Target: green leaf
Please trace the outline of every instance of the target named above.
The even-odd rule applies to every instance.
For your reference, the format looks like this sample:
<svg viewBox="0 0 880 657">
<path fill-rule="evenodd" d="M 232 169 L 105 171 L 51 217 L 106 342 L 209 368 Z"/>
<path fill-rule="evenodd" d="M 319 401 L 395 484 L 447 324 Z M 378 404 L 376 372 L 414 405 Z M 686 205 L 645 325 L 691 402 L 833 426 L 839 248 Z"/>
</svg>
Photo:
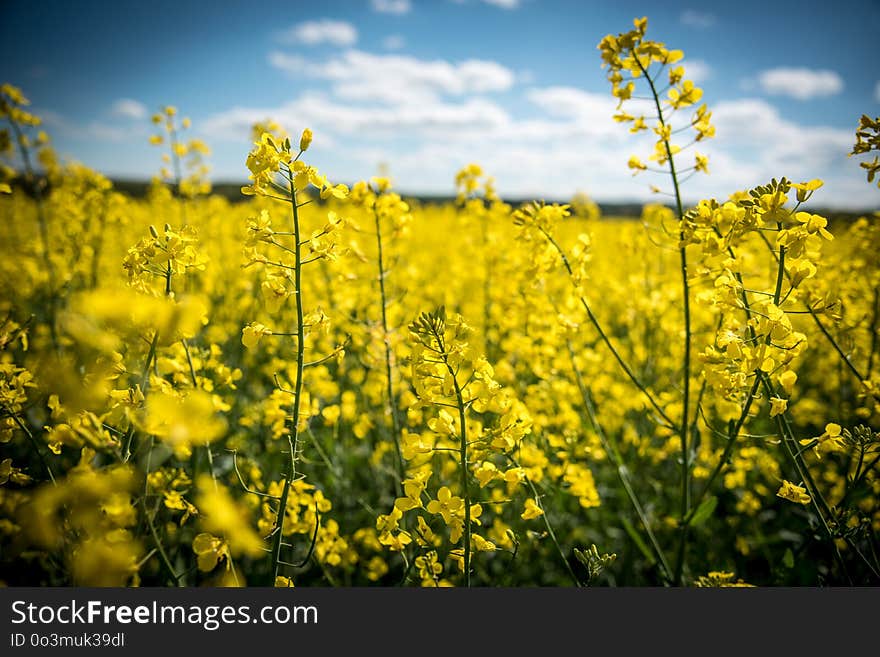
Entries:
<svg viewBox="0 0 880 657">
<path fill-rule="evenodd" d="M 792 551 L 789 547 L 785 552 L 783 556 L 782 562 L 785 567 L 789 569 L 794 568 L 794 556 Z"/>
<path fill-rule="evenodd" d="M 692 526 L 696 526 L 706 521 L 712 514 L 717 506 L 718 500 L 716 496 L 711 496 L 703 501 L 693 515 L 690 523 Z"/>
</svg>

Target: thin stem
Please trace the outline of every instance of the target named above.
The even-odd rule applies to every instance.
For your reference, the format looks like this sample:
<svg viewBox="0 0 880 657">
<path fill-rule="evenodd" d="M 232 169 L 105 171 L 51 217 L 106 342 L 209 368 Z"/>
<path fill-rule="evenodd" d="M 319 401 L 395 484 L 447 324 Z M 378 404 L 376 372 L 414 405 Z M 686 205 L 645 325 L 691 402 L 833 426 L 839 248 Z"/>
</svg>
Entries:
<svg viewBox="0 0 880 657">
<path fill-rule="evenodd" d="M 688 269 L 683 225 L 684 213 L 672 149 L 668 139 L 664 138 L 663 141 L 669 164 L 680 225 L 680 245 L 679 249 L 683 296 L 683 311 L 685 332 L 683 366 L 682 415 L 680 431 L 681 453 L 681 512 L 682 528 L 680 557 L 676 565 L 675 584 L 680 585 L 686 558 L 686 543 L 687 526 L 682 522 L 690 510 L 690 468 L 688 446 L 691 351 L 691 320 Z M 640 59 L 636 56 L 636 60 L 650 87 L 656 108 L 661 129 L 667 127 L 660 103 L 660 98 L 654 83 Z"/>
<path fill-rule="evenodd" d="M 405 477 L 405 470 L 400 441 L 400 423 L 397 410 L 397 405 L 393 390 L 392 369 L 392 353 L 387 319 L 386 302 L 385 275 L 380 216 L 374 205 L 373 210 L 375 222 L 378 259 L 378 276 L 380 295 L 382 336 L 383 340 L 385 368 L 387 408 L 391 418 L 392 426 L 392 438 L 394 443 L 398 476 L 396 483 L 399 495 L 401 490 L 401 482 Z"/>
<path fill-rule="evenodd" d="M 42 452 L 36 439 L 33 434 L 27 426 L 16 413 L 7 410 L 8 414 L 19 427 L 24 432 L 36 453 L 38 458 L 46 471 L 53 485 L 56 485 L 56 481 L 52 471 Z"/>
<path fill-rule="evenodd" d="M 471 501 L 469 489 L 468 448 L 465 409 L 460 388 L 453 373 L 453 382 L 459 409 L 459 416 L 461 427 L 460 438 L 461 484 L 463 493 L 465 510 L 464 547 L 464 565 L 466 588 L 471 586 L 470 556 L 471 550 Z M 452 374 L 452 368 L 448 369 Z"/>
<path fill-rule="evenodd" d="M 50 240 L 48 232 L 48 224 L 43 203 L 42 190 L 37 182 L 35 172 L 30 159 L 30 155 L 25 143 L 25 137 L 19 125 L 9 117 L 9 122 L 12 127 L 25 170 L 27 180 L 31 183 L 36 203 L 38 226 L 40 235 L 43 259 L 46 270 L 49 286 L 49 306 L 50 316 L 49 327 L 53 347 L 57 350 L 59 346 L 58 341 L 56 322 L 57 302 L 55 294 L 56 290 L 56 273 L 50 255 Z"/>
<path fill-rule="evenodd" d="M 194 389 L 198 389 L 198 384 L 193 362 L 186 339 L 182 339 L 181 342 L 184 348 L 186 358 L 192 383 Z M 214 464 L 213 456 L 210 444 L 206 444 L 205 448 L 209 469 L 215 490 L 217 489 L 218 485 Z"/>
<path fill-rule="evenodd" d="M 143 513 L 155 545 L 160 555 L 163 564 L 174 581 L 176 585 L 180 585 L 180 575 L 176 574 L 166 551 L 159 537 L 148 510 L 146 506 L 146 499 L 141 499 Z"/>
<path fill-rule="evenodd" d="M 471 500 L 469 488 L 468 447 L 465 407 L 462 391 L 457 379 L 456 372 L 449 362 L 443 338 L 434 328 L 434 335 L 441 353 L 441 357 L 452 380 L 458 408 L 460 425 L 460 445 L 459 450 L 461 483 L 465 514 L 464 523 L 464 541 L 463 552 L 465 583 L 466 587 L 471 587 L 471 571 L 470 567 L 471 555 Z"/>
<path fill-rule="evenodd" d="M 836 543 L 834 534 L 827 522 L 826 517 L 832 517 L 831 510 L 816 484 L 803 457 L 803 453 L 794 446 L 798 445 L 785 412 L 775 416 L 775 418 L 784 447 L 784 454 L 788 457 L 797 474 L 804 483 L 810 494 L 810 501 L 824 530 L 833 554 L 840 566 L 845 577 L 850 580 L 844 560 Z M 763 235 L 760 235 L 777 261 L 777 276 L 774 294 L 774 304 L 778 306 L 781 295 L 782 284 L 784 279 L 790 280 L 790 276 L 785 267 L 786 246 L 781 246 L 777 255 Z M 769 397 L 776 396 L 776 392 L 767 374 L 760 370 L 756 370 L 756 382 L 762 386 Z M 752 312 L 745 292 L 740 292 L 746 314 L 749 319 Z M 737 272 L 735 275 L 741 288 L 744 288 L 741 274 Z M 772 335 L 768 332 L 765 344 L 770 344 Z M 756 338 L 754 329 L 750 328 L 751 336 Z M 728 252 L 734 257 L 733 250 L 729 247 Z M 782 229 L 781 225 L 777 223 L 777 228 Z M 851 539 L 847 539 L 847 543 L 851 543 Z"/>
<path fill-rule="evenodd" d="M 805 302 L 805 307 L 817 326 L 850 371 L 860 383 L 866 381 L 869 377 L 863 375 L 859 370 L 851 361 L 849 357 L 843 350 L 829 331 L 810 304 Z M 760 232 L 760 235 L 765 244 L 772 254 L 778 259 L 776 252 L 764 234 Z M 786 271 L 786 278 L 791 282 L 791 277 L 790 272 Z M 873 396 L 877 397 L 876 392 Z"/>
<path fill-rule="evenodd" d="M 715 480 L 728 463 L 742 428 L 749 415 L 750 410 L 755 398 L 760 382 L 756 377 L 743 406 L 739 417 L 730 429 L 727 435 L 727 442 L 721 457 L 701 490 L 695 497 L 692 504 L 690 513 L 684 519 L 685 525 L 689 525 L 697 508 L 711 489 Z"/>
<path fill-rule="evenodd" d="M 546 511 L 541 502 L 541 498 L 536 488 L 529 477 L 525 475 L 525 480 L 539 508 L 542 512 L 542 518 L 549 536 L 566 568 L 566 569 L 574 584 L 578 588 L 582 587 L 582 583 L 573 570 L 557 538 L 554 530 L 550 522 Z M 521 468 L 518 462 L 510 454 L 503 454 L 516 468 Z"/>
<path fill-rule="evenodd" d="M 229 450 L 232 452 L 233 460 L 233 469 L 243 490 L 248 493 L 261 497 L 278 501 L 280 497 L 252 489 L 247 486 L 237 465 L 237 450 Z"/>
<path fill-rule="evenodd" d="M 826 538 L 834 556 L 841 568 L 845 577 L 849 580 L 849 575 L 844 561 L 836 542 L 834 534 L 825 517 L 832 517 L 832 512 L 817 485 L 803 458 L 803 454 L 796 451 L 793 447 L 797 442 L 785 413 L 781 413 L 775 417 L 782 438 L 782 442 L 785 448 L 785 453 L 789 458 L 797 474 L 801 479 L 810 494 L 810 502 L 825 532 Z M 762 385 L 768 396 L 776 395 L 768 375 L 762 372 L 760 376 Z M 850 544 L 850 538 L 846 541 Z M 848 584 L 852 585 L 851 579 Z"/>
<path fill-rule="evenodd" d="M 288 468 L 276 517 L 272 549 L 272 585 L 280 574 L 283 527 L 287 504 L 291 486 L 296 476 L 296 455 L 298 447 L 300 418 L 300 401 L 302 397 L 305 349 L 304 342 L 304 311 L 301 291 L 302 287 L 302 263 L 300 229 L 296 191 L 291 177 L 290 180 L 290 201 L 292 213 L 295 259 L 294 284 L 297 292 L 295 296 L 297 325 L 296 368 L 296 378 L 293 399 L 292 428 L 288 435 L 289 455 Z"/>
<path fill-rule="evenodd" d="M 646 387 L 633 372 L 613 345 L 585 299 L 581 295 L 579 299 L 595 329 L 629 379 L 643 394 L 651 405 L 668 425 L 673 427 L 674 423 L 656 401 Z M 559 244 L 548 232 L 541 228 L 541 232 L 558 253 L 570 277 L 574 277 L 574 272 L 566 255 Z"/>
<path fill-rule="evenodd" d="M 591 423 L 606 454 L 616 464 L 616 473 L 631 504 L 644 528 L 662 571 L 662 575 L 667 581 L 671 581 L 672 571 L 664 553 L 653 531 L 647 515 L 633 487 L 629 477 L 629 470 L 617 448 L 608 436 L 599 422 L 591 392 L 584 382 L 582 374 L 575 360 L 575 355 L 571 343 L 567 342 L 570 359 L 575 375 L 576 381 Z"/>
</svg>

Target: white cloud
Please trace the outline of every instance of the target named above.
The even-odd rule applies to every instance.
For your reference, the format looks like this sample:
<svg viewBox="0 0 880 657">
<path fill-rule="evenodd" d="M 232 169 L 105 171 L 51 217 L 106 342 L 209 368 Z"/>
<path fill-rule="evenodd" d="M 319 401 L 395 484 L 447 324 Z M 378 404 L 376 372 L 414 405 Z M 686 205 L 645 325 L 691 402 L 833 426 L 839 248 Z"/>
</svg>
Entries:
<svg viewBox="0 0 880 657">
<path fill-rule="evenodd" d="M 495 76 L 460 76 L 461 64 L 369 55 L 355 51 L 321 64 L 286 55 L 275 64 L 316 68 L 317 76 L 330 82 L 328 92 L 308 91 L 279 106 L 233 108 L 200 122 L 202 130 L 216 140 L 235 140 L 245 147 L 251 124 L 271 117 L 295 133 L 305 126 L 313 128 L 316 136 L 311 161 L 334 180 L 350 182 L 374 175 L 380 162 L 388 164 L 396 186 L 406 193 L 450 194 L 455 171 L 468 162 L 477 162 L 497 180 L 499 191 L 508 198 L 567 199 L 580 188 L 602 201 L 658 200 L 648 189 L 652 183 L 669 190 L 668 176 L 648 173 L 633 178 L 625 165 L 631 153 L 646 159 L 653 150 L 654 135 L 647 131 L 634 135 L 612 119 L 617 104 L 610 95 L 565 86 L 531 87 L 522 91 L 522 99 L 532 107 L 519 114 L 477 91 Z M 695 145 L 699 152 L 710 155 L 711 176 L 697 175 L 684 184 L 685 201 L 690 203 L 702 198 L 725 198 L 734 192 L 784 176 L 798 181 L 824 177 L 827 186 L 816 195 L 816 205 L 868 206 L 871 187 L 851 184 L 859 172 L 846 162 L 852 139 L 849 129 L 794 123 L 764 98 L 746 98 L 717 103 L 712 109 L 718 137 Z M 652 103 L 635 99 L 625 106 L 630 113 L 652 116 Z M 398 85 L 382 86 L 372 71 L 390 71 Z M 693 163 L 693 147 L 676 157 L 683 170 Z M 365 72 L 371 82 L 359 89 L 354 80 Z M 229 176 L 243 176 L 240 165 Z"/>
<path fill-rule="evenodd" d="M 483 3 L 497 7 L 506 10 L 513 10 L 519 8 L 521 5 L 521 0 L 481 0 Z M 454 4 L 464 5 L 469 1 L 467 0 L 449 0 Z"/>
<path fill-rule="evenodd" d="M 617 103 L 610 95 L 586 92 L 576 88 L 558 86 L 530 89 L 526 94 L 528 100 L 545 111 L 548 115 L 572 119 L 596 120 L 600 121 L 609 119 L 613 113 Z"/>
<path fill-rule="evenodd" d="M 697 84 L 701 84 L 712 77 L 713 70 L 709 64 L 703 60 L 686 60 L 681 64 L 684 66 L 686 77 Z"/>
<path fill-rule="evenodd" d="M 512 10 L 518 8 L 520 4 L 520 0 L 482 0 L 487 4 L 491 5 L 507 10 Z"/>
<path fill-rule="evenodd" d="M 338 57 L 318 62 L 307 60 L 299 56 L 276 52 L 270 53 L 269 61 L 272 66 L 296 76 L 306 75 L 331 82 L 335 95 L 350 100 L 401 103 L 422 103 L 442 95 L 458 95 L 504 91 L 512 87 L 515 80 L 514 72 L 495 62 L 484 60 L 468 60 L 455 64 L 444 60 L 424 60 L 402 55 L 379 55 L 351 49 Z"/>
<path fill-rule="evenodd" d="M 404 37 L 400 35 L 390 35 L 384 39 L 382 43 L 383 47 L 387 50 L 399 50 L 405 47 L 406 41 Z"/>
<path fill-rule="evenodd" d="M 373 176 L 379 163 L 387 163 L 398 188 L 407 193 L 451 194 L 453 175 L 462 165 L 475 161 L 496 178 L 500 192 L 509 198 L 568 199 L 579 188 L 604 201 L 658 200 L 647 188 L 651 183 L 668 190 L 668 175 L 643 174 L 633 179 L 625 164 L 631 153 L 646 158 L 653 149 L 653 134 L 632 134 L 611 119 L 616 104 L 610 96 L 560 86 L 528 89 L 523 96 L 538 111 L 535 118 L 519 118 L 488 99 L 463 97 L 456 102 L 435 99 L 418 105 L 388 102 L 380 106 L 354 103 L 324 94 L 308 93 L 278 107 L 241 107 L 216 115 L 200 124 L 214 139 L 232 138 L 246 145 L 250 124 L 271 116 L 295 132 L 307 125 L 315 129 L 314 163 L 333 179 L 349 182 Z M 806 126 L 790 121 L 764 99 L 750 98 L 718 103 L 712 110 L 719 137 L 697 145 L 697 150 L 710 156 L 711 176 L 697 175 L 683 185 L 686 202 L 712 197 L 722 199 L 734 192 L 786 176 L 797 181 L 823 177 L 827 186 L 817 193 L 815 205 L 866 206 L 870 203 L 871 186 L 851 184 L 859 172 L 847 167 L 846 154 L 852 145 L 850 131 L 823 126 Z M 676 157 L 683 169 L 692 164 L 692 148 Z M 333 142 L 344 145 L 345 157 L 332 159 L 339 148 L 322 148 Z M 633 114 L 650 108 L 626 105 Z"/>
<path fill-rule="evenodd" d="M 371 0 L 371 5 L 374 10 L 381 13 L 385 13 L 397 15 L 402 15 L 407 13 L 412 9 L 410 0 Z"/>
<path fill-rule="evenodd" d="M 844 87 L 843 79 L 836 72 L 828 70 L 816 70 L 804 68 L 787 68 L 781 67 L 762 71 L 758 76 L 758 84 L 767 94 L 788 96 L 800 100 L 831 96 L 840 93 Z"/>
<path fill-rule="evenodd" d="M 295 25 L 284 32 L 281 36 L 281 40 L 285 42 L 308 45 L 318 45 L 324 43 L 339 46 L 350 46 L 356 43 L 358 36 L 356 28 L 348 22 L 326 19 L 308 21 Z"/>
<path fill-rule="evenodd" d="M 52 110 L 41 110 L 35 111 L 42 119 L 43 123 L 52 136 L 56 136 L 75 141 L 98 142 L 111 142 L 115 143 L 130 142 L 133 134 L 139 135 L 144 132 L 139 128 L 134 130 L 108 125 L 104 122 L 94 121 L 83 123 L 70 119 L 59 113 Z"/>
<path fill-rule="evenodd" d="M 879 103 L 880 103 L 880 81 L 878 81 L 875 86 L 874 93 L 874 100 Z"/>
<path fill-rule="evenodd" d="M 710 13 L 701 12 L 694 10 L 685 10 L 680 17 L 681 24 L 698 29 L 708 29 L 714 27 L 717 22 L 716 17 Z"/>
<path fill-rule="evenodd" d="M 803 126 L 785 119 L 776 107 L 761 99 L 746 98 L 719 102 L 713 107 L 713 119 L 721 143 L 735 143 L 739 145 L 746 145 L 751 142 L 763 144 L 761 152 L 784 158 L 787 153 L 794 152 L 809 159 L 809 154 L 805 151 L 818 150 L 846 151 L 852 140 L 849 130 L 818 126 Z"/>
<path fill-rule="evenodd" d="M 147 107 L 139 101 L 127 98 L 122 98 L 115 101 L 111 107 L 111 113 L 115 116 L 135 120 L 140 120 L 145 118 L 148 112 Z"/>
<path fill-rule="evenodd" d="M 362 137 L 367 134 L 373 137 L 443 136 L 468 131 L 495 130 L 511 121 L 506 112 L 497 105 L 484 99 L 468 99 L 461 103 L 436 102 L 432 103 L 362 107 L 330 99 L 326 95 L 313 93 L 304 95 L 279 107 L 269 108 L 238 107 L 215 115 L 203 121 L 202 131 L 219 137 L 234 138 L 246 135 L 253 123 L 271 118 L 294 131 L 307 126 L 333 133 Z"/>
<path fill-rule="evenodd" d="M 706 143 L 705 150 L 717 161 L 711 170 L 714 174 L 700 184 L 703 191 L 710 187 L 731 191 L 765 183 L 774 177 L 784 176 L 796 180 L 806 180 L 818 177 L 833 179 L 846 171 L 847 154 L 851 148 L 852 138 L 849 130 L 819 125 L 812 126 L 799 124 L 784 118 L 780 111 L 763 99 L 745 98 L 717 103 L 713 108 L 713 121 L 717 130 L 717 138 Z M 816 203 L 822 204 L 828 189 L 818 193 Z M 839 198 L 831 202 L 840 202 L 844 200 Z"/>
</svg>

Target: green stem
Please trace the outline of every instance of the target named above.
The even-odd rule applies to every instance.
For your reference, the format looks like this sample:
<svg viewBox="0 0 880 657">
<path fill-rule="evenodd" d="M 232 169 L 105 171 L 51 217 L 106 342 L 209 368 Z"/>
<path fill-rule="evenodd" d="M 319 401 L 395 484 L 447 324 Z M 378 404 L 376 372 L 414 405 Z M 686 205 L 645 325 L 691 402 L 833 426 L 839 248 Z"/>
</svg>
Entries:
<svg viewBox="0 0 880 657">
<path fill-rule="evenodd" d="M 470 555 L 471 551 L 471 501 L 469 489 L 468 448 L 465 409 L 461 390 L 453 373 L 453 379 L 459 412 L 459 417 L 461 426 L 460 439 L 461 483 L 463 494 L 465 511 L 464 546 L 464 565 L 466 586 L 471 587 Z M 451 373 L 452 369 L 447 362 L 447 366 Z"/>
<path fill-rule="evenodd" d="M 834 556 L 841 568 L 845 577 L 849 579 L 845 563 L 835 540 L 834 534 L 826 521 L 826 517 L 832 517 L 830 508 L 818 488 L 805 462 L 785 413 L 781 413 L 775 417 L 784 448 L 784 453 L 789 459 L 797 474 L 804 483 L 810 493 L 811 504 L 822 525 Z M 765 237 L 761 235 L 777 262 L 777 274 L 774 295 L 774 305 L 780 303 L 783 280 L 791 277 L 785 268 L 786 247 L 781 246 L 778 254 L 771 248 Z M 755 370 L 756 383 L 762 386 L 769 398 L 775 396 L 776 392 L 767 374 L 760 370 Z M 741 297 L 748 321 L 751 319 L 752 313 L 741 275 L 738 271 L 735 276 L 741 288 Z M 768 332 L 764 344 L 771 344 L 771 336 Z M 757 338 L 754 329 L 750 327 L 751 338 Z M 732 257 L 736 257 L 731 247 L 727 250 Z M 782 228 L 781 224 L 777 224 L 778 229 Z"/>
<path fill-rule="evenodd" d="M 849 357 L 843 350 L 829 331 L 810 304 L 805 302 L 805 307 L 817 326 L 850 371 L 860 383 L 865 381 L 870 377 L 862 375 L 859 370 L 851 361 Z M 761 232 L 760 236 L 771 253 L 778 258 L 768 239 Z M 786 271 L 786 278 L 791 282 L 791 277 L 790 273 Z"/>
<path fill-rule="evenodd" d="M 466 587 L 471 587 L 471 571 L 470 567 L 471 555 L 471 499 L 469 487 L 468 448 L 467 431 L 465 407 L 462 391 L 457 379 L 455 371 L 449 362 L 443 338 L 435 329 L 434 336 L 440 349 L 440 354 L 449 374 L 452 378 L 459 415 L 460 429 L 460 444 L 459 451 L 461 484 L 465 515 L 464 522 L 464 541 L 463 552 L 465 583 Z"/>
<path fill-rule="evenodd" d="M 25 434 L 37 455 L 37 456 L 47 473 L 53 485 L 56 485 L 56 481 L 52 471 L 42 452 L 36 439 L 33 434 L 24 422 L 20 418 L 17 413 L 7 410 L 7 413 Z"/>
<path fill-rule="evenodd" d="M 739 417 L 729 431 L 727 442 L 721 457 L 701 490 L 695 497 L 691 506 L 691 510 L 684 520 L 685 525 L 689 525 L 697 508 L 711 489 L 715 480 L 727 464 L 738 439 L 739 433 L 748 417 L 760 383 L 757 376 L 743 406 Z"/>
<path fill-rule="evenodd" d="M 693 517 L 694 510 L 698 507 L 710 490 L 715 480 L 727 464 L 734 448 L 740 431 L 747 419 L 761 382 L 760 370 L 755 370 L 755 380 L 749 392 L 738 419 L 730 429 L 728 433 L 728 440 L 721 457 L 692 505 L 692 511 L 684 519 L 685 526 L 689 525 Z M 773 297 L 774 305 L 778 305 L 781 295 L 782 277 L 784 273 L 784 251 L 782 251 L 782 264 L 777 257 L 777 273 Z M 747 321 L 752 319 L 752 311 L 745 290 L 744 282 L 740 273 L 735 271 L 735 277 L 740 287 L 740 295 Z M 728 253 L 732 259 L 736 259 L 736 255 L 732 248 L 728 246 Z M 757 338 L 755 331 L 750 327 L 750 335 L 753 340 Z M 764 344 L 770 344 L 771 337 L 769 333 Z"/>
<path fill-rule="evenodd" d="M 602 340 L 629 379 L 643 394 L 662 419 L 671 426 L 675 424 L 658 404 L 646 387 L 633 372 L 613 345 L 584 297 L 580 296 L 579 299 L 591 322 Z M 544 229 L 540 228 L 541 232 L 558 253 L 569 275 L 572 279 L 574 274 L 568 258 L 556 240 Z"/>
<path fill-rule="evenodd" d="M 834 534 L 826 519 L 832 517 L 832 512 L 817 485 L 803 458 L 802 452 L 796 448 L 798 444 L 784 412 L 776 416 L 777 426 L 781 434 L 785 452 L 797 474 L 801 479 L 809 492 L 812 506 L 824 530 L 828 542 L 834 556 L 841 568 L 850 585 L 852 585 L 845 563 L 836 542 Z M 776 394 L 767 374 L 761 373 L 762 385 L 769 397 Z"/>
<path fill-rule="evenodd" d="M 43 203 L 42 192 L 36 179 L 36 175 L 30 159 L 30 154 L 24 143 L 25 138 L 20 126 L 9 117 L 9 122 L 12 127 L 25 170 L 26 178 L 31 184 L 36 202 L 38 225 L 42 249 L 42 254 L 49 285 L 49 305 L 50 319 L 49 324 L 51 339 L 55 349 L 59 349 L 56 321 L 57 310 L 56 287 L 56 273 L 50 255 L 50 240 L 48 232 L 48 224 Z"/>
<path fill-rule="evenodd" d="M 155 545 L 160 555 L 161 560 L 164 566 L 174 581 L 176 585 L 180 586 L 180 575 L 176 574 L 168 555 L 164 547 L 153 522 L 146 505 L 146 499 L 141 499 L 143 513 Z"/>
<path fill-rule="evenodd" d="M 271 555 L 272 561 L 272 586 L 281 572 L 281 554 L 283 539 L 283 527 L 287 503 L 292 483 L 296 477 L 296 453 L 298 448 L 300 415 L 300 401 L 302 397 L 305 347 L 304 346 L 304 314 L 302 296 L 302 265 L 300 225 L 295 189 L 292 176 L 288 176 L 290 187 L 290 197 L 295 245 L 295 261 L 294 280 L 296 303 L 297 330 L 296 377 L 294 392 L 292 426 L 288 435 L 289 457 L 288 467 L 276 517 Z"/>
<path fill-rule="evenodd" d="M 631 504 L 644 528 L 661 569 L 663 578 L 667 581 L 671 581 L 672 571 L 664 553 L 653 531 L 647 515 L 630 481 L 629 471 L 619 451 L 608 436 L 599 422 L 598 417 L 591 393 L 584 381 L 580 369 L 576 364 L 574 351 L 570 342 L 567 342 L 570 359 L 580 393 L 592 425 L 607 456 L 615 463 L 617 475 Z"/>
<path fill-rule="evenodd" d="M 181 342 L 184 349 L 192 384 L 194 389 L 198 389 L 198 384 L 193 362 L 187 341 L 183 338 Z M 215 490 L 216 490 L 218 486 L 214 464 L 213 456 L 210 444 L 206 444 L 205 448 L 209 470 Z"/>
<path fill-rule="evenodd" d="M 392 424 L 392 437 L 394 442 L 398 475 L 395 485 L 398 491 L 398 495 L 402 494 L 402 482 L 405 477 L 405 470 L 400 441 L 400 423 L 397 408 L 397 404 L 393 389 L 392 372 L 392 355 L 386 310 L 387 300 L 385 286 L 385 280 L 386 272 L 384 268 L 383 249 L 381 230 L 381 224 L 379 214 L 374 205 L 373 211 L 375 222 L 378 258 L 380 299 L 381 303 L 381 316 L 385 366 L 387 402 Z"/>
<path fill-rule="evenodd" d="M 663 139 L 668 161 L 674 190 L 680 229 L 679 234 L 680 242 L 679 249 L 683 296 L 683 311 L 685 332 L 683 365 L 682 416 L 680 432 L 681 452 L 681 515 L 682 525 L 681 546 L 679 550 L 679 558 L 676 565 L 675 580 L 676 585 L 680 585 L 686 558 L 686 546 L 687 526 L 683 521 L 687 517 L 690 507 L 690 467 L 688 445 L 690 390 L 691 348 L 692 339 L 690 301 L 687 258 L 684 240 L 684 212 L 672 149 L 668 139 Z M 665 129 L 666 125 L 658 93 L 653 80 L 639 58 L 635 58 L 650 87 L 657 112 L 657 116 L 661 129 Z"/>
<path fill-rule="evenodd" d="M 538 493 L 536 488 L 529 477 L 525 475 L 525 480 L 534 498 L 536 503 L 542 512 L 542 519 L 548 534 L 568 572 L 575 586 L 579 588 L 583 586 L 579 579 L 572 568 L 558 540 L 541 501 L 541 497 Z M 521 468 L 520 464 L 513 457 L 508 454 L 504 454 L 511 463 L 517 468 Z"/>
</svg>

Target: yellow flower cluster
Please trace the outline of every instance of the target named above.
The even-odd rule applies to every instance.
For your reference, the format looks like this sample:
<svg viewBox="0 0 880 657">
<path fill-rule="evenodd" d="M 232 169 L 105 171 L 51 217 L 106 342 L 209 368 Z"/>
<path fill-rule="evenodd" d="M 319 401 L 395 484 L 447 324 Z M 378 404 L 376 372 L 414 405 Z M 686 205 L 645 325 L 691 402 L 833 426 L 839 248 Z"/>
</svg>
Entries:
<svg viewBox="0 0 880 657">
<path fill-rule="evenodd" d="M 645 38 L 646 21 L 640 18 L 632 31 L 603 39 L 600 47 L 622 124 L 658 137 L 651 159 L 630 158 L 630 170 L 669 172 L 678 206 L 645 205 L 640 221 L 605 217 L 585 194 L 564 203 L 505 204 L 483 168 L 469 163 L 455 178 L 456 201 L 431 205 L 401 196 L 388 176 L 339 185 L 302 159 L 321 138 L 306 128 L 296 142 L 271 121 L 255 126 L 244 203 L 206 194 L 203 168 L 186 164 L 208 150 L 178 136 L 190 125 L 170 106 L 155 117 L 170 169 L 142 199 L 120 194 L 107 178 L 83 166 L 58 162 L 19 89 L 1 87 L 0 194 L 0 519 L 1 583 L 70 585 L 493 585 L 688 584 L 710 586 L 807 582 L 877 583 L 876 532 L 880 530 L 880 270 L 875 259 L 880 233 L 875 217 L 846 222 L 816 213 L 810 203 L 822 182 L 779 180 L 685 208 L 679 187 L 691 173 L 708 173 L 708 160 L 697 152 L 690 170 L 676 168 L 683 150 L 715 132 L 701 92 L 685 75 L 682 53 Z M 871 121 L 860 127 L 860 152 L 874 142 Z M 653 108 L 634 96 L 647 85 Z"/>
</svg>

